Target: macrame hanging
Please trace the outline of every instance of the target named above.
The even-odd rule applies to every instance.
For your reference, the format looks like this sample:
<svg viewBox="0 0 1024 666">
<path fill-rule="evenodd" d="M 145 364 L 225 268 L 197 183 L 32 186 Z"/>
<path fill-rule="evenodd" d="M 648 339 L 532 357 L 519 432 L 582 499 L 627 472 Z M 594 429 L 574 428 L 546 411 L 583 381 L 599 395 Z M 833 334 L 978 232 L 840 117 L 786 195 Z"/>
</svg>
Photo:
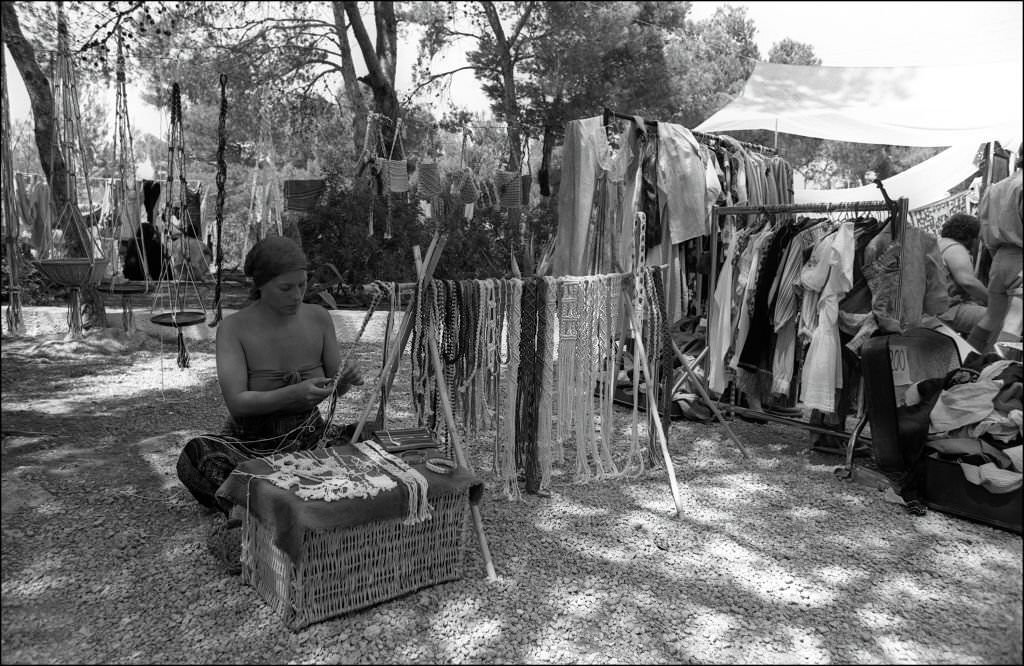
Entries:
<svg viewBox="0 0 1024 666">
<path fill-rule="evenodd" d="M 82 337 L 81 288 L 89 284 L 96 284 L 102 276 L 107 262 L 90 235 L 78 204 L 78 188 L 82 183 L 90 212 L 93 208 L 91 194 L 89 190 L 89 165 L 83 145 L 75 69 L 70 53 L 67 24 L 62 7 L 58 5 L 58 44 L 52 67 L 52 94 L 54 105 L 53 128 L 49 182 L 51 195 L 52 219 L 51 233 L 46 235 L 37 249 L 39 258 L 34 264 L 54 285 L 69 288 L 68 318 L 69 338 Z"/>
<path fill-rule="evenodd" d="M 133 138 L 127 105 L 125 66 L 122 32 L 119 27 L 116 33 L 117 53 L 115 109 L 115 125 L 113 139 L 113 148 L 117 179 L 109 189 L 112 198 L 111 207 L 114 217 L 112 225 L 115 241 L 127 246 L 123 257 L 117 253 L 111 253 L 110 260 L 114 265 L 111 279 L 100 284 L 101 291 L 121 295 L 122 317 L 122 329 L 129 333 L 135 331 L 132 295 L 145 294 L 155 285 L 159 275 L 151 275 L 149 269 L 151 257 L 147 257 L 147 245 L 141 223 L 141 211 L 140 190 L 136 172 Z M 136 256 L 143 280 L 125 279 L 131 271 L 124 270 L 128 256 Z"/>
<path fill-rule="evenodd" d="M 5 314 L 8 332 L 17 335 L 24 332 L 19 276 L 21 259 L 18 244 L 20 225 L 19 217 L 16 211 L 13 160 L 10 139 L 10 120 L 6 73 L 5 58 L 0 58 L 0 92 L 2 99 L 2 203 L 4 242 L 8 269 L 9 291 L 8 307 Z"/>
<path fill-rule="evenodd" d="M 253 245 L 272 233 L 283 236 L 282 203 L 282 183 L 276 169 L 277 157 L 269 125 L 268 114 L 263 114 L 260 123 L 259 136 L 256 147 L 256 165 L 253 169 L 247 227 L 243 243 L 242 254 L 243 259 Z"/>
<path fill-rule="evenodd" d="M 166 247 L 171 247 L 171 217 L 174 201 L 178 202 L 178 210 L 182 215 L 180 237 L 180 259 L 165 262 L 154 296 L 151 320 L 154 324 L 175 328 L 177 332 L 178 355 L 177 362 L 179 368 L 189 368 L 190 358 L 186 347 L 182 328 L 195 325 L 206 321 L 206 310 L 192 259 L 197 250 L 194 244 L 188 242 L 187 230 L 192 222 L 188 219 L 187 202 L 188 193 L 185 170 L 185 150 L 182 123 L 180 85 L 176 82 L 172 86 L 170 107 L 171 111 L 168 145 L 168 163 L 164 217 L 165 223 L 163 236 Z"/>
<path fill-rule="evenodd" d="M 226 141 L 226 120 L 227 108 L 226 85 L 227 77 L 221 73 L 220 80 L 221 99 L 218 126 L 218 141 L 216 183 L 217 187 L 216 210 L 216 252 L 215 257 L 216 267 L 216 280 L 214 302 L 216 310 L 214 318 L 209 327 L 215 327 L 222 318 L 221 290 L 222 286 L 223 250 L 222 238 L 223 226 L 223 212 L 225 197 L 226 167 L 225 157 Z"/>
</svg>

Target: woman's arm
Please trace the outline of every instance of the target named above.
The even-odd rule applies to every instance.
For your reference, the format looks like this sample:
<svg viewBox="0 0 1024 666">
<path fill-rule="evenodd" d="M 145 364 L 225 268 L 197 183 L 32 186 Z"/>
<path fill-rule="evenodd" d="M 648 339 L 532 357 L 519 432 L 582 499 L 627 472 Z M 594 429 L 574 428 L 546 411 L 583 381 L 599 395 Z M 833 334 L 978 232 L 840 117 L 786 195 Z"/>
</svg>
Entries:
<svg viewBox="0 0 1024 666">
<path fill-rule="evenodd" d="M 340 362 L 340 357 L 335 327 L 329 311 L 319 306 L 313 306 L 319 311 L 317 315 L 323 336 L 323 349 L 321 358 L 325 374 L 328 378 L 333 379 L 338 373 Z M 358 370 L 349 364 L 340 374 L 335 389 L 338 395 L 344 394 L 353 385 L 361 385 L 363 381 Z"/>
<path fill-rule="evenodd" d="M 268 391 L 248 391 L 248 366 L 238 333 L 238 325 L 234 315 L 222 321 L 218 329 L 216 340 L 216 354 L 218 378 L 226 406 L 233 418 L 265 415 L 280 411 L 299 411 L 311 409 L 331 393 L 333 387 L 329 386 L 329 378 L 314 378 L 295 384 Z"/>
</svg>

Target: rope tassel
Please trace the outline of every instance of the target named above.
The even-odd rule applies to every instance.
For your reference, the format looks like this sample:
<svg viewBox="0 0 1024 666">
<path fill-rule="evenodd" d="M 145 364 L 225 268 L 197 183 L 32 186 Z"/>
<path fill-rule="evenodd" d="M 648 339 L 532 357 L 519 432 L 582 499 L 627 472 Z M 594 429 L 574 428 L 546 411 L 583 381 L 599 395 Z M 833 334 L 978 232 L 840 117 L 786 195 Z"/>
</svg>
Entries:
<svg viewBox="0 0 1024 666">
<path fill-rule="evenodd" d="M 81 305 L 80 290 L 77 288 L 71 288 L 68 303 L 67 320 L 69 328 L 68 339 L 81 339 L 83 336 L 83 324 L 81 312 Z"/>
<path fill-rule="evenodd" d="M 190 365 L 190 356 L 186 347 L 184 335 L 181 327 L 177 327 L 177 346 L 178 350 L 177 359 L 177 366 L 182 369 L 188 368 Z"/>
</svg>

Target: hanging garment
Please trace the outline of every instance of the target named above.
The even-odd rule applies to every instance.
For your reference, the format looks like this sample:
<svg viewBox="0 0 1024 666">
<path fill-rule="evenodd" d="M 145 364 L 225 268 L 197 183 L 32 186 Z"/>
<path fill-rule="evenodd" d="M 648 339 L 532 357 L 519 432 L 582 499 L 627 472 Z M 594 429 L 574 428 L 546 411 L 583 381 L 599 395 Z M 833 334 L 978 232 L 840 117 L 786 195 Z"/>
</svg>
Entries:
<svg viewBox="0 0 1024 666">
<path fill-rule="evenodd" d="M 551 196 L 550 177 L 551 159 L 555 140 L 553 128 L 545 124 L 542 145 L 542 157 L 537 176 L 539 188 L 541 196 L 546 197 Z"/>
<path fill-rule="evenodd" d="M 739 356 L 746 343 L 749 330 L 750 318 L 756 286 L 757 274 L 760 267 L 760 260 L 762 252 L 774 233 L 774 229 L 771 224 L 766 224 L 748 245 L 741 260 L 741 269 L 737 276 L 736 286 L 739 297 L 739 314 L 734 323 L 737 332 L 734 338 L 733 353 L 729 365 L 734 370 L 738 369 Z"/>
<path fill-rule="evenodd" d="M 287 180 L 283 181 L 285 210 L 292 210 L 302 212 L 307 212 L 314 209 L 325 189 L 325 179 L 307 179 L 305 180 Z"/>
<path fill-rule="evenodd" d="M 706 179 L 704 165 L 700 156 L 698 143 L 689 130 L 680 125 L 660 121 L 658 129 L 657 185 L 663 224 L 669 225 L 671 244 L 677 244 L 708 233 L 705 209 L 705 195 Z"/>
<path fill-rule="evenodd" d="M 772 285 L 772 293 L 768 298 L 775 303 L 772 312 L 772 322 L 776 337 L 772 365 L 772 393 L 781 394 L 789 394 L 795 365 L 797 331 L 799 318 L 799 310 L 798 283 L 806 252 L 813 247 L 813 231 L 808 229 L 797 233 L 789 245 L 782 262 L 782 267 Z"/>
<path fill-rule="evenodd" d="M 887 226 L 865 247 L 865 263 L 864 273 L 872 293 L 872 308 L 881 331 L 896 333 L 921 324 L 924 315 L 938 316 L 948 310 L 949 300 L 943 265 L 936 238 L 926 230 L 906 226 L 902 238 L 904 248 L 902 254 L 903 263 L 902 278 L 899 264 L 901 243 L 892 241 L 891 231 Z M 897 320 L 897 295 L 901 292 L 900 315 Z"/>
<path fill-rule="evenodd" d="M 726 246 L 726 250 L 723 265 L 718 278 L 714 295 L 714 307 L 708 328 L 709 360 L 708 382 L 710 390 L 719 394 L 723 393 L 727 384 L 725 357 L 732 335 L 733 266 L 737 242 L 734 218 L 729 216 L 721 237 Z"/>
<path fill-rule="evenodd" d="M 129 241 L 122 241 L 122 246 L 125 252 L 123 268 L 123 274 L 126 279 L 133 280 L 156 280 L 161 276 L 163 265 L 163 250 L 159 234 L 152 223 L 144 222 L 134 239 Z M 148 270 L 148 277 L 145 271 Z"/>
<path fill-rule="evenodd" d="M 720 202 L 723 195 L 723 191 L 717 168 L 717 161 L 713 152 L 707 147 L 702 144 L 699 147 L 700 156 L 704 166 L 705 174 L 705 217 L 707 228 L 710 229 L 710 221 L 713 207 Z"/>
<path fill-rule="evenodd" d="M 551 260 L 551 272 L 553 276 L 587 274 L 594 255 L 594 245 L 592 224 L 595 208 L 606 210 L 607 214 L 604 237 L 608 243 L 610 234 L 619 242 L 619 261 L 625 263 L 632 239 L 623 240 L 624 233 L 632 233 L 632 203 L 637 186 L 635 174 L 641 163 L 634 156 L 635 141 L 632 137 L 614 154 L 608 143 L 607 135 L 600 116 L 590 118 L 568 122 L 563 150 L 558 199 L 558 224 L 557 241 Z M 655 175 L 654 149 L 648 145 L 651 160 L 650 187 L 655 188 Z M 603 190 L 598 187 L 601 179 L 615 189 Z M 628 224 L 626 232 L 616 230 L 623 229 Z"/>
<path fill-rule="evenodd" d="M 838 325 L 838 302 L 853 284 L 853 263 L 855 251 L 854 226 L 852 222 L 843 222 L 836 233 L 825 238 L 814 251 L 819 260 L 801 275 L 801 282 L 807 289 L 820 291 L 817 320 L 804 361 L 801 385 L 800 400 L 807 407 L 829 413 L 835 412 L 835 390 L 843 387 L 841 352 Z"/>
<path fill-rule="evenodd" d="M 148 223 L 155 224 L 155 212 L 161 196 L 161 183 L 157 181 L 142 180 L 143 190 L 143 201 L 146 212 Z"/>
<path fill-rule="evenodd" d="M 183 216 L 180 212 L 180 206 L 177 204 L 173 205 L 171 209 L 172 215 L 178 219 L 181 230 L 187 236 L 194 238 L 202 238 L 202 217 L 201 213 L 202 193 L 202 183 L 194 190 L 186 185 L 185 202 L 185 212 Z"/>
<path fill-rule="evenodd" d="M 773 236 L 762 253 L 758 270 L 747 338 L 742 350 L 737 350 L 739 354 L 738 366 L 750 372 L 770 372 L 772 364 L 772 338 L 774 331 L 774 314 L 771 307 L 772 285 L 782 264 L 783 255 L 797 232 L 795 223 L 783 224 Z"/>
</svg>

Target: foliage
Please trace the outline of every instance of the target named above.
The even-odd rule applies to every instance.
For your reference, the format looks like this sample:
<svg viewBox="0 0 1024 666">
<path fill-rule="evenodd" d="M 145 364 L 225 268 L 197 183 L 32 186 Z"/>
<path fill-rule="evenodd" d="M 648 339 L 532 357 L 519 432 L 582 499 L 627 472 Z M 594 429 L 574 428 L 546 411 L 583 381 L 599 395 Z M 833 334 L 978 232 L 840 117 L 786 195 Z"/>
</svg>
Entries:
<svg viewBox="0 0 1024 666">
<path fill-rule="evenodd" d="M 759 51 L 754 39 L 755 27 L 753 21 L 746 16 L 746 8 L 726 5 L 717 9 L 712 17 L 698 21 L 687 21 L 684 38 L 668 43 L 667 54 L 671 90 L 677 91 L 673 101 L 678 110 L 671 119 L 687 127 L 695 127 L 738 94 L 753 68 L 754 63 L 759 57 Z"/>
</svg>

